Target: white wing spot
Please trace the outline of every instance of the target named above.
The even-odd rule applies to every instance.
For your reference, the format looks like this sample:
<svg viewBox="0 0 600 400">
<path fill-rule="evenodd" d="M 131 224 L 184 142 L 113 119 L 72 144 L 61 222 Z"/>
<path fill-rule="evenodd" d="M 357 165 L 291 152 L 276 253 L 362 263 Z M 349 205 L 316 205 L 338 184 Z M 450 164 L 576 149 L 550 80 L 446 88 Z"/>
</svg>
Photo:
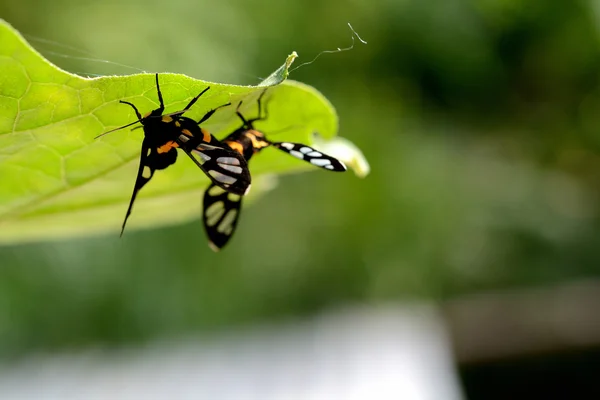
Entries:
<svg viewBox="0 0 600 400">
<path fill-rule="evenodd" d="M 290 150 L 289 153 L 291 155 L 302 160 L 304 159 L 304 155 L 303 154 L 299 152 L 294 150 Z"/>
<path fill-rule="evenodd" d="M 221 218 L 225 212 L 224 202 L 218 201 L 209 206 L 205 211 L 205 216 L 207 225 L 211 227 L 215 225 Z"/>
<path fill-rule="evenodd" d="M 224 169 L 232 172 L 236 174 L 241 174 L 243 170 L 242 169 L 241 167 L 227 164 L 218 163 L 218 165 L 222 167 Z"/>
<path fill-rule="evenodd" d="M 179 136 L 179 140 L 183 142 L 184 143 L 190 140 L 191 139 L 187 136 L 182 134 L 180 135 Z"/>
<path fill-rule="evenodd" d="M 333 170 L 334 168 L 334 166 L 330 164 L 328 165 L 326 165 L 323 167 L 329 170 Z"/>
<path fill-rule="evenodd" d="M 307 156 L 312 157 L 322 157 L 323 155 L 322 153 L 315 151 L 313 151 L 309 153 L 308 152 Z"/>
<path fill-rule="evenodd" d="M 331 162 L 329 159 L 325 159 L 321 158 L 319 159 L 313 159 L 309 161 L 312 163 L 312 164 L 320 167 L 324 167 L 331 164 Z"/>
<path fill-rule="evenodd" d="M 220 233 L 224 234 L 229 235 L 232 233 L 233 229 L 233 225 L 232 225 L 236 218 L 238 211 L 234 209 L 229 211 L 222 220 L 220 224 L 218 225 L 217 230 Z"/>
<path fill-rule="evenodd" d="M 216 179 L 218 182 L 226 184 L 232 184 L 236 182 L 237 180 L 236 178 L 226 175 L 214 170 L 210 170 L 209 173 L 212 177 Z"/>
<path fill-rule="evenodd" d="M 281 143 L 280 145 L 285 148 L 289 150 L 291 150 L 295 147 L 294 144 L 290 143 Z"/>
<path fill-rule="evenodd" d="M 312 148 L 308 147 L 305 146 L 305 147 L 300 148 L 299 151 L 304 154 L 306 154 L 312 152 L 313 150 Z"/>
<path fill-rule="evenodd" d="M 211 158 L 211 157 L 200 151 L 196 150 L 192 150 L 192 152 L 201 158 L 203 162 L 206 162 L 210 160 Z"/>
<path fill-rule="evenodd" d="M 240 165 L 240 161 L 236 158 L 232 157 L 221 157 L 217 158 L 217 160 L 218 163 L 233 165 Z"/>
<path fill-rule="evenodd" d="M 150 167 L 146 166 L 144 166 L 142 173 L 142 177 L 146 179 L 150 179 L 152 174 Z"/>
</svg>

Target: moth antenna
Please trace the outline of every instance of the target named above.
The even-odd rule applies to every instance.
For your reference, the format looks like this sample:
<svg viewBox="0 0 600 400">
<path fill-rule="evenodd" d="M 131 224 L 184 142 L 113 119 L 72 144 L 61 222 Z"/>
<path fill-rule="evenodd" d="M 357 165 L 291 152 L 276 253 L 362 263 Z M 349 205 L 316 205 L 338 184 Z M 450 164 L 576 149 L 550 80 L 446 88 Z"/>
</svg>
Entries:
<svg viewBox="0 0 600 400">
<path fill-rule="evenodd" d="M 141 120 L 137 120 L 133 122 L 117 128 L 110 130 L 99 135 L 94 138 L 95 139 L 99 138 L 110 133 L 120 130 L 135 124 L 141 122 Z"/>
</svg>

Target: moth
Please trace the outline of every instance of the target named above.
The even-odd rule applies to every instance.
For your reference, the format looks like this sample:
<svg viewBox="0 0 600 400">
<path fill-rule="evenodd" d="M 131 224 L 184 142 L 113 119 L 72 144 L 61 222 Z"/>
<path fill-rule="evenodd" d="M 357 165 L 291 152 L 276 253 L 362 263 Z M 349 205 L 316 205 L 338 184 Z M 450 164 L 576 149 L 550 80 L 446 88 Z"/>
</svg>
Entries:
<svg viewBox="0 0 600 400">
<path fill-rule="evenodd" d="M 246 160 L 243 156 L 222 143 L 200 125 L 209 119 L 217 110 L 231 104 L 228 103 L 207 112 L 199 121 L 183 116 L 210 87 L 206 88 L 189 102 L 184 109 L 170 114 L 163 115 L 165 107 L 159 84 L 159 77 L 156 73 L 156 85 L 160 107 L 142 116 L 136 106 L 129 102 L 123 100 L 119 101 L 133 108 L 138 120 L 104 133 L 100 136 L 140 123 L 144 132 L 144 138 L 142 142 L 139 166 L 131 199 L 122 226 L 121 237 L 138 193 L 154 176 L 155 171 L 165 169 L 177 161 L 177 148 L 182 149 L 192 160 L 210 178 L 213 185 L 229 193 L 237 195 L 244 195 L 249 191 L 251 179 Z"/>
<path fill-rule="evenodd" d="M 268 147 L 274 147 L 299 159 L 326 170 L 337 172 L 346 171 L 346 166 L 339 160 L 304 144 L 288 142 L 275 142 L 268 140 L 264 133 L 254 127 L 254 123 L 268 118 L 268 111 L 262 118 L 262 99 L 267 90 L 260 94 L 258 101 L 258 117 L 251 119 L 246 119 L 239 110 L 241 103 L 237 107 L 236 114 L 242 122 L 242 126 L 227 136 L 223 141 L 229 148 L 241 155 L 249 162 L 253 155 Z M 209 245 L 214 251 L 218 251 L 227 244 L 235 231 L 240 215 L 243 196 L 225 191 L 213 182 L 204 193 L 203 204 L 203 224 L 209 240 Z"/>
</svg>

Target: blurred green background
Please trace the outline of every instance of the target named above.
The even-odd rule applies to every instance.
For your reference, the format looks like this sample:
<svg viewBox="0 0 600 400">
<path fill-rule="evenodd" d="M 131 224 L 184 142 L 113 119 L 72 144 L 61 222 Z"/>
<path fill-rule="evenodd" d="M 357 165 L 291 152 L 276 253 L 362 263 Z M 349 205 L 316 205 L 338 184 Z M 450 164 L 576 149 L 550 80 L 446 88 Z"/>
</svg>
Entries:
<svg viewBox="0 0 600 400">
<path fill-rule="evenodd" d="M 430 299 L 442 301 L 470 293 L 506 288 L 531 287 L 600 276 L 600 133 L 600 6 L 593 0 L 465 0 L 243 1 L 109 1 L 24 0 L 0 3 L 0 16 L 20 30 L 42 54 L 64 69 L 84 74 L 130 74 L 138 71 L 78 58 L 90 56 L 64 46 L 85 50 L 100 59 L 131 65 L 147 71 L 184 73 L 202 80 L 254 85 L 279 66 L 293 49 L 301 55 L 296 64 L 310 60 L 317 52 L 350 45 L 349 21 L 368 43 L 345 53 L 323 55 L 316 63 L 297 70 L 289 77 L 313 85 L 330 99 L 340 115 L 340 134 L 358 144 L 370 162 L 373 173 L 365 179 L 316 171 L 282 178 L 278 187 L 243 212 L 236 236 L 220 255 L 209 251 L 200 220 L 180 226 L 145 231 L 130 230 L 119 240 L 119 226 L 107 236 L 0 247 L 0 357 L 5 360 L 43 350 L 73 349 L 88 345 L 118 346 L 185 334 L 226 329 L 250 323 L 288 318 L 350 303 L 376 304 L 394 300 Z"/>
</svg>

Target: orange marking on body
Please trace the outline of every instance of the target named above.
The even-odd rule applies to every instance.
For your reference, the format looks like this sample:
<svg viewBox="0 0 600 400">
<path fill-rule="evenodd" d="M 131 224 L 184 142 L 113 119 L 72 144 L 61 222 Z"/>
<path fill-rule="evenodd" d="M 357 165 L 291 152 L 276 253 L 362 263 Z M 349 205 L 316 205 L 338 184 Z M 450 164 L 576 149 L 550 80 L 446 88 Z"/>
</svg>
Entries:
<svg viewBox="0 0 600 400">
<path fill-rule="evenodd" d="M 261 132 L 254 130 L 249 130 L 245 132 L 245 134 L 251 141 L 254 149 L 260 149 L 268 146 L 269 145 L 266 141 L 262 140 L 264 136 Z"/>
<path fill-rule="evenodd" d="M 203 141 L 209 143 L 210 143 L 212 138 L 211 134 L 206 129 L 202 128 L 200 128 L 201 131 L 203 135 Z"/>
<path fill-rule="evenodd" d="M 170 116 L 163 116 L 162 118 L 162 122 L 167 123 L 169 123 L 173 121 L 173 118 Z"/>
<path fill-rule="evenodd" d="M 187 129 L 182 129 L 181 132 L 185 135 L 189 137 L 192 137 L 193 136 L 191 132 Z"/>
<path fill-rule="evenodd" d="M 257 138 L 264 138 L 264 134 L 261 132 L 257 130 L 251 129 L 252 130 L 247 130 L 246 132 L 253 135 Z"/>
<path fill-rule="evenodd" d="M 173 141 L 170 141 L 157 148 L 157 152 L 160 154 L 166 153 L 172 149 L 172 148 L 176 148 L 179 147 L 177 143 Z"/>
<path fill-rule="evenodd" d="M 181 125 L 179 121 L 175 121 L 175 126 L 179 128 Z"/>
<path fill-rule="evenodd" d="M 225 143 L 233 150 L 243 155 L 243 145 L 237 142 L 233 141 L 226 141 L 223 143 Z"/>
</svg>

